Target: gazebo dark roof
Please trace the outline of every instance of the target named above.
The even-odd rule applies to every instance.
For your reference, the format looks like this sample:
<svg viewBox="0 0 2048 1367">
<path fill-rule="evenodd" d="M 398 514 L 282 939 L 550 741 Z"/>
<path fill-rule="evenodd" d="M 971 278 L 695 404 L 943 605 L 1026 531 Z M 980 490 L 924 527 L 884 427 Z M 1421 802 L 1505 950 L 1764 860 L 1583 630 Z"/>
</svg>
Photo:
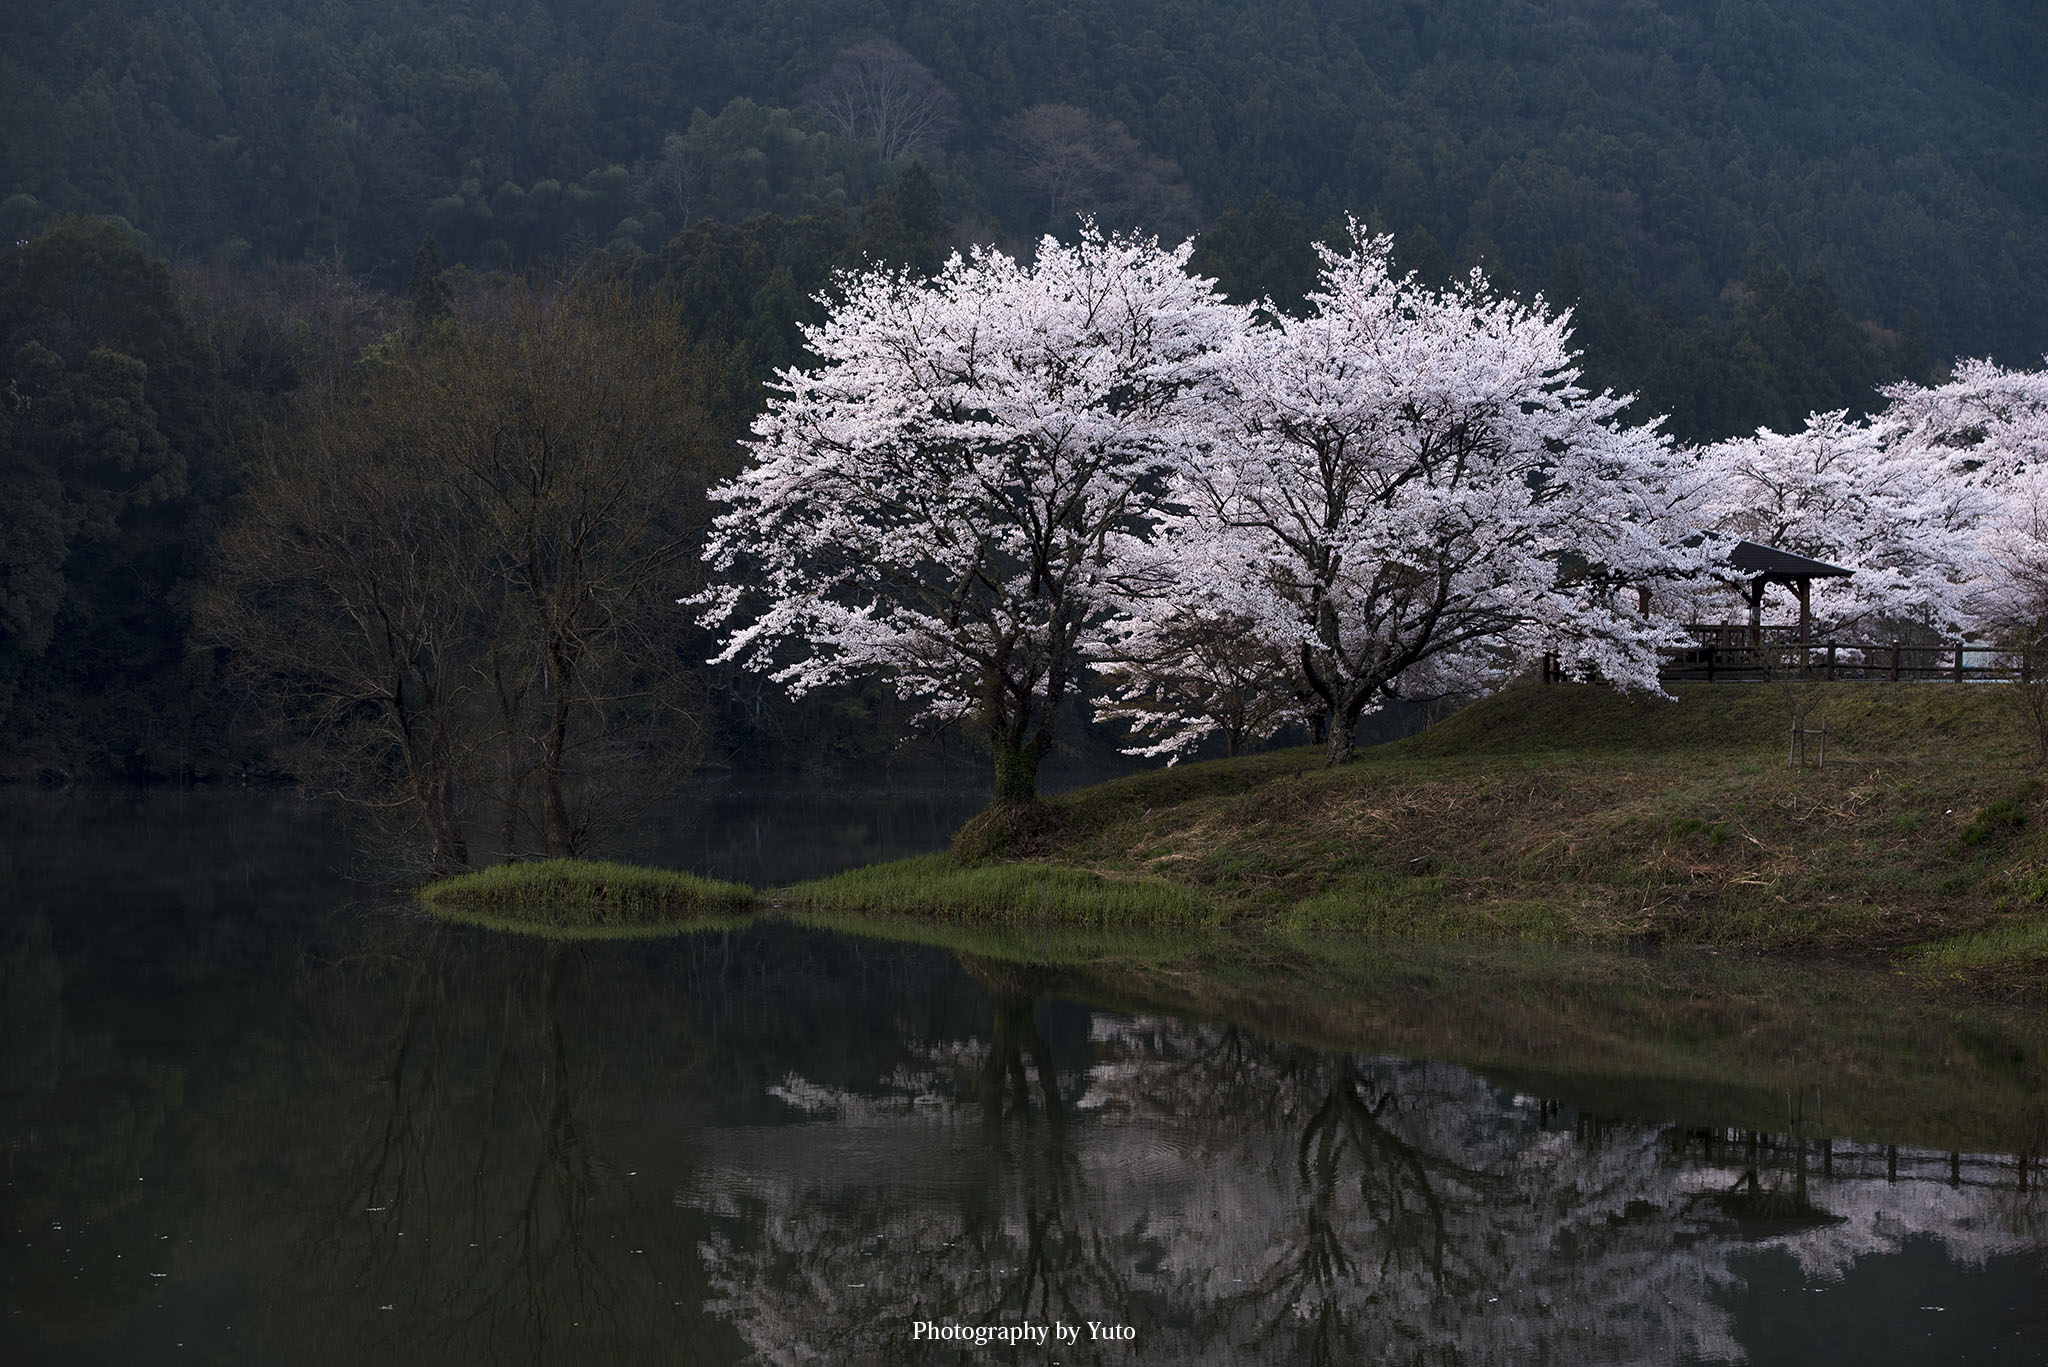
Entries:
<svg viewBox="0 0 2048 1367">
<path fill-rule="evenodd" d="M 1855 570 L 1813 559 L 1792 552 L 1746 540 L 1736 540 L 1722 558 L 1722 563 L 1745 583 L 1753 633 L 1759 626 L 1762 597 L 1768 584 L 1782 584 L 1792 589 L 1799 605 L 1799 635 L 1802 645 L 1810 641 L 1811 627 L 1810 594 L 1813 579 L 1851 577 Z M 1702 530 L 1683 540 L 1687 547 L 1716 546 L 1729 540 L 1723 533 Z"/>
<path fill-rule="evenodd" d="M 1787 580 L 1853 576 L 1855 570 L 1808 558 L 1789 551 L 1741 539 L 1726 555 L 1725 563 L 1745 575 Z"/>
</svg>

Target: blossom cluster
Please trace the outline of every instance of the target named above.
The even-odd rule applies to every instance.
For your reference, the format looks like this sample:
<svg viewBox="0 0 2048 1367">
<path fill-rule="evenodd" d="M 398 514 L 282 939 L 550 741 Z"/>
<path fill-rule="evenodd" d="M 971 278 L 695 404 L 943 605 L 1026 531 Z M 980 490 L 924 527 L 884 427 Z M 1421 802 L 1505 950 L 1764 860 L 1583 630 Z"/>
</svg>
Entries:
<svg viewBox="0 0 2048 1367">
<path fill-rule="evenodd" d="M 727 635 L 720 658 L 770 671 L 794 692 L 877 673 L 937 720 L 977 718 L 1001 749 L 1043 754 L 1057 709 L 1091 667 L 1105 679 L 1097 712 L 1131 725 L 1135 752 L 1176 756 L 1216 735 L 1236 746 L 1303 721 L 1342 759 L 1359 716 L 1393 698 L 1484 693 L 1538 657 L 1624 688 L 1655 689 L 1660 651 L 1727 592 L 1702 529 L 1743 537 L 1855 569 L 1818 589 L 1814 607 L 1828 625 L 1913 622 L 1951 635 L 2026 609 L 2025 566 L 2048 588 L 2048 521 L 2035 477 L 2048 436 L 2048 375 L 1968 361 L 1941 387 L 1894 386 L 1877 415 L 1816 414 L 1804 428 L 1686 449 L 1629 413 L 1631 398 L 1586 390 L 1570 342 L 1570 313 L 1500 297 L 1478 273 L 1446 290 L 1394 273 L 1389 242 L 1352 224 L 1348 241 L 1322 249 L 1321 283 L 1301 315 L 1229 302 L 1186 268 L 1193 248 L 1085 229 L 1072 245 L 1046 238 L 1028 263 L 986 248 L 956 257 L 932 279 L 878 270 L 842 276 L 826 322 L 806 334 L 818 364 L 784 372 L 753 434 L 749 468 L 713 494 L 726 505 L 709 543 L 715 585 L 695 602 Z"/>
</svg>

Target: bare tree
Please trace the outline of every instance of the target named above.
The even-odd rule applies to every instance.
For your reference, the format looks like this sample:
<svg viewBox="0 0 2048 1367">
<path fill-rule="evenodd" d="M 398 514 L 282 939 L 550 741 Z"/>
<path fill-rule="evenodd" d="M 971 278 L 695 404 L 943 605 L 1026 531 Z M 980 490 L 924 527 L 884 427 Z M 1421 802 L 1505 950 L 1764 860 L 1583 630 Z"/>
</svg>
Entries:
<svg viewBox="0 0 2048 1367">
<path fill-rule="evenodd" d="M 1204 612 L 1170 604 L 1161 614 L 1137 614 L 1097 666 L 1108 687 L 1108 699 L 1097 706 L 1097 717 L 1125 721 L 1135 734 L 1127 753 L 1182 759 L 1213 734 L 1222 736 L 1227 756 L 1238 756 L 1249 742 L 1269 738 L 1291 722 L 1321 715 L 1322 709 L 1304 705 L 1290 655 L 1260 636 L 1252 619 L 1227 612 Z M 1197 711 L 1207 724 L 1185 725 L 1179 718 L 1183 711 Z"/>
<path fill-rule="evenodd" d="M 1150 156 L 1120 121 L 1105 119 L 1073 105 L 1045 103 L 1032 106 L 1005 121 L 998 134 L 1008 148 L 1020 182 L 1042 195 L 1051 224 L 1075 214 L 1091 214 L 1112 227 L 1137 227 L 1166 236 L 1193 229 L 1196 217 L 1193 199 L 1175 162 Z"/>
<path fill-rule="evenodd" d="M 693 541 L 717 444 L 707 370 L 671 311 L 606 287 L 518 288 L 465 303 L 455 329 L 384 357 L 355 392 L 315 395 L 268 438 L 240 517 L 224 534 L 218 580 L 201 605 L 200 621 L 301 742 L 295 761 L 309 774 L 420 832 L 436 869 L 468 863 L 466 828 L 485 785 L 496 787 L 501 850 L 519 852 L 530 835 L 549 857 L 579 853 L 630 805 L 659 793 L 694 756 L 693 682 L 677 637 L 685 626 L 672 601 L 694 569 Z"/>
<path fill-rule="evenodd" d="M 298 406 L 298 421 L 264 443 L 242 515 L 221 537 L 219 580 L 196 606 L 199 631 L 232 651 L 232 660 L 277 716 L 294 720 L 288 760 L 303 777 L 392 816 L 421 839 L 434 871 L 460 869 L 469 862 L 459 782 L 470 758 L 456 714 L 467 702 L 463 595 L 446 591 L 468 553 L 460 526 L 421 465 L 409 459 L 423 415 L 379 400 L 317 391 Z"/>
<path fill-rule="evenodd" d="M 711 152 L 707 145 L 682 133 L 671 132 L 664 138 L 659 156 L 646 169 L 647 180 L 653 198 L 671 211 L 673 227 L 678 231 L 686 229 L 702 214 L 702 206 L 709 187 Z"/>
<path fill-rule="evenodd" d="M 939 149 L 958 131 L 957 98 L 932 72 L 897 44 L 885 39 L 872 39 L 840 51 L 827 73 L 809 90 L 806 102 L 823 113 L 843 135 L 874 144 L 885 161 Z"/>
</svg>

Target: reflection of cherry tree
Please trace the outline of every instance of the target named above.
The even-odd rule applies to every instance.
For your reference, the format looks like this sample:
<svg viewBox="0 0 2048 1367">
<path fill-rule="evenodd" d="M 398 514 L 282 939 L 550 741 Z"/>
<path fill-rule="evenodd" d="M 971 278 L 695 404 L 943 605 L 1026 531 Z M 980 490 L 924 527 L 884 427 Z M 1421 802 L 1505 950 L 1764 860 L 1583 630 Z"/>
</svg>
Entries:
<svg viewBox="0 0 2048 1367">
<path fill-rule="evenodd" d="M 1633 1357 L 1730 1354 L 1733 1342 L 1705 1297 L 1713 1282 L 1698 1262 L 1669 1256 L 1677 1235 L 1699 1223 L 1658 1193 L 1662 1157 L 1651 1130 L 1591 1147 L 1543 1129 L 1536 1108 L 1512 1105 L 1464 1070 L 1260 1046 L 1224 1028 L 1097 1020 L 1097 1047 L 1130 1060 L 1113 1072 L 1096 1071 L 1089 1090 L 1097 1114 L 1200 1115 L 1210 1059 L 1224 1059 L 1239 1083 L 1223 1090 L 1201 1178 L 1176 1210 L 1154 1197 L 1154 1220 L 1176 1233 L 1162 1268 L 1188 1289 L 1192 1310 L 1208 1320 L 1195 1347 L 1213 1360 L 1228 1360 L 1230 1344 L 1282 1336 L 1295 1345 L 1285 1356 L 1316 1361 L 1523 1360 L 1570 1343 L 1577 1351 Z M 1648 1320 L 1637 1307 L 1669 1302 L 1671 1313 Z M 1223 1213 L 1220 1221 L 1203 1221 L 1204 1206 Z"/>
<path fill-rule="evenodd" d="M 885 1095 L 871 1096 L 792 1077 L 770 1091 L 799 1113 L 837 1123 L 745 1132 L 731 1156 L 713 1134 L 703 1180 L 685 1199 L 731 1222 L 701 1249 L 715 1295 L 708 1308 L 730 1319 L 764 1362 L 898 1361 L 912 1318 L 983 1323 L 1003 1319 L 1081 1323 L 1131 1299 L 1133 1278 L 1123 1251 L 1096 1237 L 1087 1217 L 1100 1194 L 1067 1141 L 1070 1080 L 1060 1078 L 1027 999 L 999 995 L 989 1040 L 928 1045 L 888 1080 Z M 908 1170 L 938 1183 L 942 1200 L 904 1203 L 894 1177 Z M 817 1140 L 831 1134 L 845 1140 L 828 1155 L 817 1153 Z"/>
<path fill-rule="evenodd" d="M 681 1199 L 724 1218 L 704 1249 L 717 1312 L 730 1320 L 764 1363 L 894 1360 L 912 1321 L 1107 1320 L 1135 1325 L 1148 1358 L 1178 1362 L 1338 1362 L 1740 1359 L 1730 1320 L 1714 1294 L 1733 1280 L 1730 1257 L 1760 1243 L 1785 1249 L 1813 1277 L 1841 1276 L 1856 1257 L 1930 1234 L 1966 1262 L 2032 1246 L 2041 1232 L 2013 1213 L 2010 1183 L 1887 1181 L 1842 1167 L 1831 1175 L 1803 1172 L 1804 1144 L 1730 1170 L 1692 1152 L 1667 1128 L 1587 1121 L 1568 1129 L 1537 1099 L 1508 1097 L 1462 1068 L 1331 1054 L 1264 1042 L 1230 1027 L 1096 1016 L 1087 1071 L 1041 1072 L 1047 1053 L 1022 1003 L 1007 1004 L 989 1041 L 930 1043 L 876 1089 L 854 1090 L 791 1077 L 773 1091 L 806 1122 L 725 1135 L 705 1177 Z"/>
</svg>

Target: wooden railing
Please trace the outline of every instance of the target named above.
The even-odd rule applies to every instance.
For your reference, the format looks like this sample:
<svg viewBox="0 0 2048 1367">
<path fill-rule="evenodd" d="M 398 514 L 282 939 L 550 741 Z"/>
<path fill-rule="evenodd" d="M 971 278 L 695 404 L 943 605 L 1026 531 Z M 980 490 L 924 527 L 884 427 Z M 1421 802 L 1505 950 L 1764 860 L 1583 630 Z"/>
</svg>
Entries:
<svg viewBox="0 0 2048 1367">
<path fill-rule="evenodd" d="M 1687 627 L 1694 643 L 1664 650 L 1660 674 L 1665 680 L 1750 681 L 1773 679 L 1872 680 L 1899 682 L 1945 681 L 2048 682 L 2048 650 L 2027 651 L 1969 642 L 1922 644 L 1827 641 L 1800 643 L 1796 627 L 1713 626 Z M 1545 684 L 1565 679 L 1557 656 L 1546 655 L 1540 675 Z"/>
<path fill-rule="evenodd" d="M 1907 681 L 2036 681 L 2048 667 L 2048 654 L 1964 642 L 1918 645 L 1900 642 L 1798 641 L 1796 628 L 1693 627 L 1694 644 L 1664 651 L 1663 678 L 1677 680 L 1731 681 L 1782 678 Z"/>
</svg>

